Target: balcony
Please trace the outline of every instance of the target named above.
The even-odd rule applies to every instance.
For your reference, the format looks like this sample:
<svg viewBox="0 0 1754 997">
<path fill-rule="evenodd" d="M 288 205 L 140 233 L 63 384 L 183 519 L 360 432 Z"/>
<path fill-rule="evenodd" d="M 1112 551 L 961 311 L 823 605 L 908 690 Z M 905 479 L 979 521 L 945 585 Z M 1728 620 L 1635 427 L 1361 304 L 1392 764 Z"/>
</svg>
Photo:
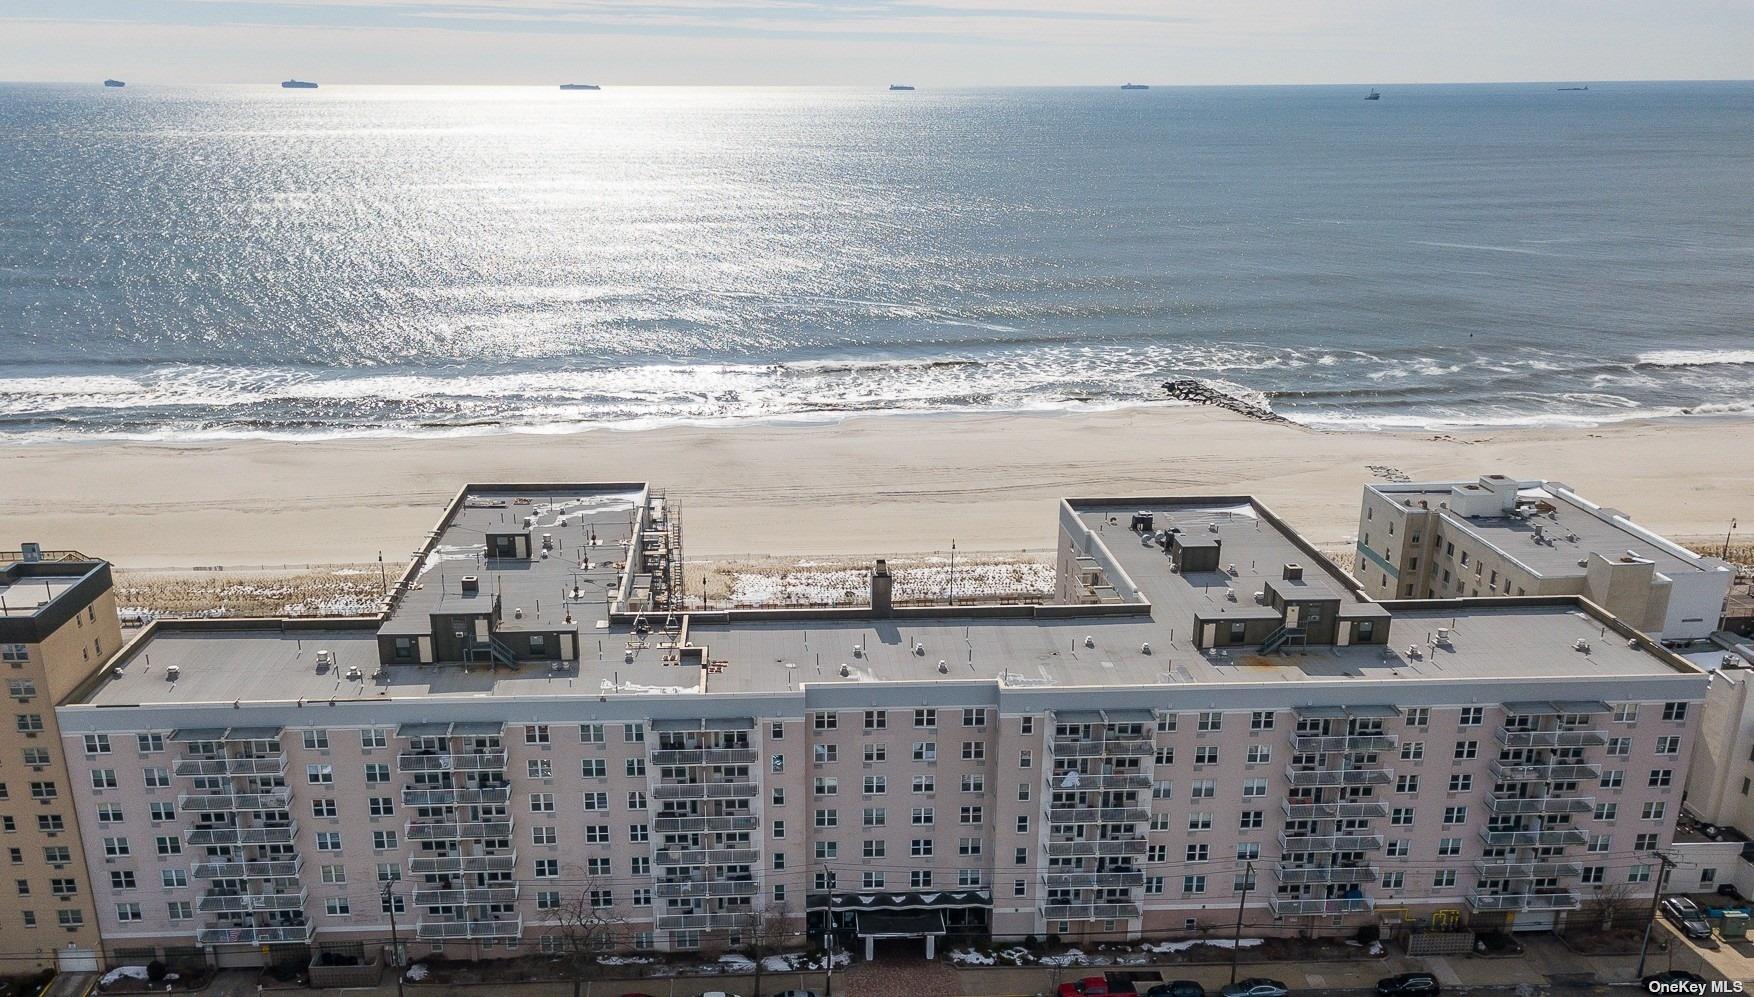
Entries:
<svg viewBox="0 0 1754 997">
<path fill-rule="evenodd" d="M 754 915 L 749 911 L 736 911 L 738 912 L 659 914 L 656 918 L 656 927 L 660 930 L 698 930 L 722 928 L 748 928 Z"/>
<path fill-rule="evenodd" d="M 1143 886 L 1145 873 L 1141 870 L 1129 871 L 1076 871 L 1044 873 L 1041 878 L 1044 887 L 1051 889 L 1129 888 Z"/>
<path fill-rule="evenodd" d="M 1068 776 L 1074 773 L 1062 770 L 1051 774 L 1046 778 L 1049 790 L 1064 790 L 1077 789 L 1092 790 L 1115 789 L 1147 789 L 1151 787 L 1151 777 L 1143 773 L 1109 774 L 1094 774 L 1076 773 L 1076 778 L 1068 783 Z"/>
<path fill-rule="evenodd" d="M 1042 916 L 1049 920 L 1086 920 L 1131 919 L 1141 917 L 1140 905 L 1133 903 L 1075 903 L 1071 904 L 1046 904 L 1042 906 Z"/>
<path fill-rule="evenodd" d="M 1375 753 L 1393 750 L 1398 746 L 1399 737 L 1391 735 L 1299 735 L 1292 738 L 1293 750 L 1300 753 L 1321 753 L 1340 752 L 1345 753 L 1366 752 Z"/>
<path fill-rule="evenodd" d="M 1292 835 L 1287 832 L 1280 832 L 1278 838 L 1282 851 L 1290 853 L 1367 851 L 1383 848 L 1385 840 L 1383 835 L 1374 834 L 1318 835 Z"/>
<path fill-rule="evenodd" d="M 760 861 L 760 851 L 752 847 L 739 848 L 661 849 L 655 852 L 654 859 L 658 866 L 746 865 Z"/>
<path fill-rule="evenodd" d="M 217 794 L 183 794 L 178 797 L 177 804 L 180 810 L 195 813 L 207 813 L 287 810 L 290 806 L 291 798 L 290 789 L 279 788 L 260 792 Z"/>
<path fill-rule="evenodd" d="M 759 819 L 753 815 L 707 816 L 658 816 L 653 819 L 654 830 L 659 834 L 676 833 L 724 832 L 744 832 L 756 830 L 760 825 Z"/>
<path fill-rule="evenodd" d="M 1552 862 L 1515 862 L 1498 859 L 1481 859 L 1474 862 L 1474 868 L 1480 879 L 1538 879 L 1568 877 L 1575 877 L 1581 875 L 1581 865 L 1574 863 Z"/>
<path fill-rule="evenodd" d="M 1288 820 L 1302 820 L 1367 819 L 1386 816 L 1387 808 L 1385 804 L 1369 802 L 1302 803 L 1285 802 L 1281 808 Z"/>
<path fill-rule="evenodd" d="M 1374 882 L 1378 879 L 1377 867 L 1368 865 L 1350 866 L 1304 866 L 1279 864 L 1273 869 L 1279 882 L 1286 884 L 1307 885 L 1342 884 Z"/>
<path fill-rule="evenodd" d="M 500 771 L 505 768 L 508 756 L 505 750 L 471 753 L 405 752 L 397 754 L 398 770 L 404 772 L 433 772 Z"/>
<path fill-rule="evenodd" d="M 281 826 L 258 826 L 234 828 L 193 828 L 184 830 L 185 842 L 192 846 L 235 846 L 291 843 L 297 834 L 297 826 L 294 822 Z"/>
<path fill-rule="evenodd" d="M 192 876 L 200 880 L 223 879 L 250 879 L 259 880 L 296 878 L 302 867 L 302 857 L 288 860 L 231 861 L 218 860 L 198 863 L 192 866 Z"/>
<path fill-rule="evenodd" d="M 1394 770 L 1383 768 L 1320 769 L 1310 769 L 1287 766 L 1285 775 L 1293 787 L 1335 787 L 1385 785 L 1394 782 Z"/>
<path fill-rule="evenodd" d="M 1085 740 L 1056 738 L 1050 743 L 1050 757 L 1059 758 L 1115 757 L 1141 757 L 1153 755 L 1156 749 L 1149 739 L 1099 739 Z"/>
<path fill-rule="evenodd" d="M 226 758 L 221 759 L 191 758 L 176 759 L 172 770 L 177 777 L 240 776 L 279 776 L 284 774 L 287 764 L 285 755 Z"/>
<path fill-rule="evenodd" d="M 1374 900 L 1369 898 L 1283 899 L 1275 897 L 1269 899 L 1269 909 L 1274 916 L 1327 916 L 1369 912 L 1374 909 Z"/>
<path fill-rule="evenodd" d="M 1564 911 L 1577 910 L 1581 905 L 1578 894 L 1567 891 L 1530 894 L 1473 894 L 1468 897 L 1468 903 L 1475 911 Z"/>
<path fill-rule="evenodd" d="M 1499 727 L 1495 736 L 1499 744 L 1508 748 L 1547 748 L 1600 746 L 1606 743 L 1606 735 L 1599 731 L 1589 730 L 1547 731 L 1514 731 Z"/>
<path fill-rule="evenodd" d="M 414 807 L 432 807 L 484 805 L 503 805 L 509 803 L 510 789 L 507 785 L 499 787 L 470 789 L 446 788 L 405 788 L 402 792 L 403 805 Z"/>
<path fill-rule="evenodd" d="M 202 945 L 215 945 L 238 944 L 260 945 L 309 942 L 314 933 L 314 924 L 302 925 L 245 927 L 218 927 L 202 928 L 197 931 L 197 942 Z"/>
<path fill-rule="evenodd" d="M 522 918 L 510 917 L 502 920 L 473 921 L 467 920 L 420 920 L 416 926 L 416 937 L 421 940 L 434 941 L 467 940 L 504 940 L 521 938 Z"/>
<path fill-rule="evenodd" d="M 515 883 L 507 883 L 502 885 L 491 885 L 456 888 L 437 888 L 424 885 L 415 889 L 412 902 L 417 906 L 427 907 L 438 906 L 467 906 L 485 904 L 500 904 L 517 902 L 520 887 Z"/>
<path fill-rule="evenodd" d="M 488 821 L 458 822 L 436 821 L 415 821 L 406 825 L 406 836 L 409 841 L 446 841 L 495 839 L 510 837 L 513 826 L 512 821 L 508 818 Z"/>
<path fill-rule="evenodd" d="M 1100 857 L 1139 856 L 1145 854 L 1147 843 L 1142 837 L 1138 839 L 1066 841 L 1049 841 L 1045 844 L 1046 854 L 1051 857 Z"/>
<path fill-rule="evenodd" d="M 651 752 L 650 763 L 659 766 L 689 766 L 723 764 L 753 764 L 759 761 L 759 752 L 752 748 L 721 748 L 665 749 L 660 748 Z"/>
<path fill-rule="evenodd" d="M 1482 840 L 1488 847 L 1543 847 L 1582 844 L 1588 840 L 1588 834 L 1580 829 L 1550 830 L 1541 831 L 1527 830 L 1504 831 L 1487 829 L 1480 832 Z"/>
<path fill-rule="evenodd" d="M 745 781 L 741 782 L 675 783 L 660 784 L 653 787 L 651 797 L 656 800 L 750 799 L 757 795 L 757 787 L 754 782 Z"/>
<path fill-rule="evenodd" d="M 1507 815 L 1562 814 L 1588 813 L 1594 811 L 1594 799 L 1590 797 L 1553 797 L 1519 798 L 1489 795 L 1486 801 L 1488 810 L 1494 814 Z"/>
<path fill-rule="evenodd" d="M 516 858 L 515 851 L 501 854 L 461 856 L 422 856 L 409 858 L 409 872 L 414 875 L 433 875 L 514 872 Z"/>
<path fill-rule="evenodd" d="M 1051 808 L 1046 812 L 1049 823 L 1140 823 L 1148 821 L 1150 817 L 1149 809 L 1144 807 L 1075 807 L 1071 808 Z"/>
<path fill-rule="evenodd" d="M 1565 782 L 1599 778 L 1601 769 L 1597 765 L 1577 763 L 1539 764 L 1524 764 L 1494 760 L 1489 763 L 1489 772 L 1498 782 Z"/>
<path fill-rule="evenodd" d="M 235 893 L 222 891 L 209 891 L 197 902 L 197 910 L 202 913 L 240 913 L 303 910 L 308 898 L 308 889 L 296 893 L 266 894 Z"/>
<path fill-rule="evenodd" d="M 706 881 L 684 880 L 680 881 L 658 881 L 655 887 L 656 896 L 660 898 L 705 898 L 728 897 L 752 897 L 759 891 L 759 884 L 751 880 L 716 880 Z"/>
</svg>

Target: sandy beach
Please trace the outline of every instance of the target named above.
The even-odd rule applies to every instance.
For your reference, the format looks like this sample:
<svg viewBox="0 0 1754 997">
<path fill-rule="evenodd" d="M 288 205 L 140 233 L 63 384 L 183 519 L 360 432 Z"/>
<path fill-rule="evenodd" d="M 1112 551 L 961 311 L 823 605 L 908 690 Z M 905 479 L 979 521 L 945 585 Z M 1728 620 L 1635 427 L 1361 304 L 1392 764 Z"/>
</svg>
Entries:
<svg viewBox="0 0 1754 997">
<path fill-rule="evenodd" d="M 465 481 L 648 480 L 682 504 L 689 559 L 800 554 L 904 554 L 957 548 L 969 551 L 1040 551 L 1052 545 L 1055 499 L 1061 495 L 1256 494 L 1319 544 L 1343 546 L 1354 537 L 1360 487 L 1395 472 L 1417 479 L 1473 476 L 1488 471 L 1559 480 L 1676 538 L 1721 537 L 1734 516 L 1754 530 L 1753 421 L 1711 420 L 1629 423 L 1595 429 L 1457 432 L 1453 434 L 1323 433 L 1202 408 L 1146 407 L 1090 414 L 873 417 L 819 425 L 771 425 L 438 439 L 220 443 L 193 445 L 102 442 L 16 446 L 0 451 L 0 547 L 31 539 L 53 548 L 75 548 L 131 568 L 308 564 L 406 560 L 449 496 Z"/>
</svg>

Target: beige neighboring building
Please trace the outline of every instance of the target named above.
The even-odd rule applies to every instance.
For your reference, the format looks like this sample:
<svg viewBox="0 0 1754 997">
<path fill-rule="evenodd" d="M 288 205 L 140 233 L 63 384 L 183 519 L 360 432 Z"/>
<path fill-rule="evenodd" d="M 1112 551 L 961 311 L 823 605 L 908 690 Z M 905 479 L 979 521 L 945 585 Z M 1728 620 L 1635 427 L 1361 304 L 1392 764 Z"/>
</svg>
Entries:
<svg viewBox="0 0 1754 997">
<path fill-rule="evenodd" d="M 1702 557 L 1634 523 L 1626 514 L 1589 502 L 1561 483 L 1487 474 L 1474 481 L 1370 484 L 1364 489 L 1354 569 L 1369 595 L 1378 599 L 1442 599 L 1466 597 L 1576 595 L 1588 599 L 1633 626 L 1668 643 L 1705 640 L 1718 629 L 1735 572 L 1732 566 L 1716 558 Z"/>
<path fill-rule="evenodd" d="M 122 644 L 109 565 L 67 552 L 47 552 L 29 548 L 0 556 L 0 674 L 5 680 L 13 718 L 0 726 L 0 834 L 12 880 L 0 895 L 0 929 L 13 972 L 52 967 L 67 971 L 96 969 L 100 963 L 99 926 L 74 804 L 85 790 L 66 765 L 67 745 L 57 724 L 55 706 L 110 660 Z"/>
<path fill-rule="evenodd" d="M 1573 596 L 1377 602 L 1255 500 L 1237 496 L 1070 499 L 1059 503 L 1056 596 L 1038 605 L 897 606 L 882 561 L 872 568 L 869 605 L 825 609 L 694 611 L 678 599 L 680 530 L 674 508 L 641 484 L 466 485 L 447 509 L 379 616 L 358 619 L 158 621 L 56 712 L 80 801 L 105 945 L 134 959 L 198 946 L 222 966 L 309 958 L 312 948 L 376 949 L 396 930 L 413 953 L 477 958 L 565 948 L 564 923 L 589 910 L 616 924 L 615 947 L 713 951 L 777 933 L 790 946 L 832 935 L 854 952 L 901 938 L 931 954 L 940 942 L 1056 936 L 1083 944 L 1231 930 L 1240 902 L 1251 934 L 1398 929 L 1442 919 L 1538 931 L 1564 923 L 1602 887 L 1654 890 L 1655 853 L 1672 839 L 1706 675 L 1648 637 Z"/>
</svg>

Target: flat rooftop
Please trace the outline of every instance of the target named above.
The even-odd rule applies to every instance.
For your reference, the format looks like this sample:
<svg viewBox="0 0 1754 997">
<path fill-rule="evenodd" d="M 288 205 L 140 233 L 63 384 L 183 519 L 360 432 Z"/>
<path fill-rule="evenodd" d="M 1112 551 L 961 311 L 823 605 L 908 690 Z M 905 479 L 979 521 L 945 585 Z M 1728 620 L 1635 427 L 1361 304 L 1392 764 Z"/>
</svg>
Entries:
<svg viewBox="0 0 1754 997">
<path fill-rule="evenodd" d="M 1402 503 L 1424 500 L 1452 525 L 1474 533 L 1540 577 L 1555 578 L 1585 575 L 1587 568 L 1581 564 L 1592 552 L 1614 561 L 1629 552 L 1639 558 L 1653 562 L 1657 571 L 1671 577 L 1679 573 L 1716 570 L 1719 562 L 1695 557 L 1635 525 L 1625 514 L 1589 503 L 1558 483 L 1522 483 L 1517 492 L 1517 503 L 1528 516 L 1463 516 L 1439 505 L 1450 498 L 1452 487 L 1470 482 L 1371 486 Z M 1546 542 L 1535 543 L 1536 527 Z"/>
<path fill-rule="evenodd" d="M 497 593 L 502 607 L 501 630 L 558 630 L 567 628 L 566 617 L 589 626 L 608 615 L 607 607 L 622 582 L 644 493 L 636 488 L 619 486 L 599 491 L 584 489 L 557 491 L 480 489 L 469 491 L 419 552 L 419 564 L 412 584 L 397 598 L 383 627 L 385 635 L 429 634 L 432 614 L 471 614 L 488 612 Z M 487 543 L 489 533 L 530 533 L 531 559 L 489 558 Z M 461 578 L 472 575 L 478 579 L 478 593 L 464 593 Z M 552 540 L 552 549 L 544 549 L 545 538 Z"/>
<path fill-rule="evenodd" d="M 32 616 L 45 609 L 58 597 L 78 585 L 84 575 L 19 575 L 12 570 L 23 565 L 7 565 L 5 571 L 0 573 L 0 615 L 11 617 L 25 617 Z"/>
</svg>

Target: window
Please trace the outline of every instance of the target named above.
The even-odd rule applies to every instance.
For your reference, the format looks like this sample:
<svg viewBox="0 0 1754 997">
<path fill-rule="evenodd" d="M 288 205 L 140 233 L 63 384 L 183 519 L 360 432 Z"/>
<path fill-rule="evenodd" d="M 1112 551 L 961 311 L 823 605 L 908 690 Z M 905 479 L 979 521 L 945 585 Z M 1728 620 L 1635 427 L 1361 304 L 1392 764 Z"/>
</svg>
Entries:
<svg viewBox="0 0 1754 997">
<path fill-rule="evenodd" d="M 1270 746 L 1263 744 L 1253 744 L 1248 747 L 1245 761 L 1247 765 L 1258 765 L 1270 762 L 1271 756 Z"/>
<path fill-rule="evenodd" d="M 1648 801 L 1643 804 L 1641 816 L 1642 820 L 1663 820 L 1666 815 L 1666 801 Z"/>
<path fill-rule="evenodd" d="M 119 786 L 115 769 L 93 769 L 90 773 L 92 788 L 96 790 L 114 789 Z"/>
<path fill-rule="evenodd" d="M 1596 804 L 1594 812 L 1594 819 L 1598 821 L 1609 822 L 1617 820 L 1617 803 L 1606 802 Z"/>
<path fill-rule="evenodd" d="M 1407 807 L 1405 808 L 1394 808 L 1390 814 L 1390 826 L 1411 826 L 1414 819 L 1414 808 Z"/>
<path fill-rule="evenodd" d="M 556 802 L 554 794 L 550 793 L 529 794 L 529 807 L 532 813 L 552 813 L 556 811 Z"/>
<path fill-rule="evenodd" d="M 1209 779 L 1203 780 L 1194 780 L 1191 785 L 1190 799 L 1207 799 L 1216 797 L 1216 781 Z"/>
<path fill-rule="evenodd" d="M 962 724 L 965 728 L 984 729 L 988 722 L 988 712 L 986 708 L 964 708 Z"/>
<path fill-rule="evenodd" d="M 1451 794 L 1471 791 L 1473 784 L 1473 775 L 1468 773 L 1455 773 L 1450 776 L 1448 790 Z"/>
<path fill-rule="evenodd" d="M 556 830 L 554 826 L 532 826 L 532 844 L 540 846 L 551 846 L 557 843 Z"/>
<path fill-rule="evenodd" d="M 579 730 L 580 743 L 600 745 L 605 744 L 604 725 L 600 723 L 588 723 L 580 725 Z"/>
<path fill-rule="evenodd" d="M 140 753 L 152 753 L 164 751 L 164 735 L 155 733 L 137 734 L 137 748 Z"/>
<path fill-rule="evenodd" d="M 862 791 L 863 795 L 882 795 L 886 793 L 887 787 L 887 781 L 885 776 L 870 775 L 864 777 Z"/>
<path fill-rule="evenodd" d="M 1647 864 L 1639 864 L 1631 867 L 1629 871 L 1627 881 L 1630 883 L 1645 883 L 1650 881 L 1651 877 L 1651 867 Z"/>
<path fill-rule="evenodd" d="M 602 758 L 592 758 L 581 760 L 581 774 L 584 779 L 601 779 L 607 777 L 607 769 L 606 760 Z"/>
<path fill-rule="evenodd" d="M 976 805 L 964 806 L 959 808 L 959 823 L 965 825 L 977 825 L 984 822 L 984 807 Z"/>
<path fill-rule="evenodd" d="M 818 828 L 830 828 L 838 826 L 838 814 L 837 810 L 830 808 L 814 810 L 814 826 Z"/>
<path fill-rule="evenodd" d="M 1251 715 L 1250 726 L 1251 731 L 1262 731 L 1274 729 L 1275 721 L 1275 714 L 1270 711 L 1253 711 Z"/>
<path fill-rule="evenodd" d="M 333 917 L 344 917 L 351 915 L 350 900 L 345 897 L 332 897 L 325 900 L 325 915 Z"/>
<path fill-rule="evenodd" d="M 838 746 L 831 744 L 815 744 L 813 748 L 813 762 L 820 764 L 833 763 L 838 760 Z"/>
<path fill-rule="evenodd" d="M 341 836 L 339 832 L 322 831 L 316 833 L 315 840 L 317 851 L 337 852 L 341 851 Z"/>
<path fill-rule="evenodd" d="M 121 823 L 124 819 L 124 814 L 120 807 L 112 804 L 106 804 L 98 807 L 98 818 L 100 823 Z M 60 830 L 59 823 L 54 830 Z M 58 823 L 59 816 L 55 815 Z"/>
<path fill-rule="evenodd" d="M 936 762 L 937 751 L 935 742 L 914 742 L 912 746 L 912 760 L 917 761 Z"/>
<path fill-rule="evenodd" d="M 1406 710 L 1404 716 L 1405 725 L 1410 728 L 1419 729 L 1428 728 L 1430 720 L 1430 707 L 1417 707 Z"/>
<path fill-rule="evenodd" d="M 182 889 L 188 887 L 187 870 L 179 867 L 161 869 L 161 886 L 165 889 Z"/>
<path fill-rule="evenodd" d="M 155 850 L 157 855 L 162 856 L 178 855 L 182 853 L 182 840 L 180 835 L 171 836 L 155 836 Z"/>
<path fill-rule="evenodd" d="M 333 766 L 328 763 L 318 763 L 314 764 L 307 764 L 307 783 L 315 785 L 328 785 L 334 783 Z"/>
<path fill-rule="evenodd" d="M 532 759 L 527 761 L 527 777 L 535 779 L 552 779 L 552 765 L 550 760 L 546 758 Z"/>
<path fill-rule="evenodd" d="M 550 879 L 558 878 L 559 872 L 558 859 L 548 858 L 537 858 L 534 864 L 534 874 L 536 878 Z"/>
<path fill-rule="evenodd" d="M 337 805 L 335 800 L 331 798 L 318 798 L 311 801 L 313 817 L 321 819 L 332 819 L 338 817 Z"/>
<path fill-rule="evenodd" d="M 1641 833 L 1635 836 L 1635 851 L 1642 853 L 1653 851 L 1658 847 L 1659 835 L 1652 833 Z"/>
<path fill-rule="evenodd" d="M 143 920 L 141 905 L 137 902 L 117 903 L 116 908 L 117 920 L 121 922 L 134 922 Z"/>
<path fill-rule="evenodd" d="M 1201 712 L 1197 724 L 1197 732 L 1214 732 L 1222 730 L 1222 713 L 1214 711 Z"/>
<path fill-rule="evenodd" d="M 302 732 L 302 747 L 306 750 L 326 750 L 329 748 L 328 731 L 321 729 L 307 729 Z"/>
<path fill-rule="evenodd" d="M 100 734 L 86 734 L 84 738 L 84 751 L 86 755 L 110 754 L 111 750 L 111 744 L 108 735 Z M 12 695 L 18 695 L 16 688 Z"/>
<path fill-rule="evenodd" d="M 624 742 L 631 743 L 643 743 L 645 739 L 644 735 L 645 733 L 643 723 L 631 723 L 623 726 L 623 736 Z"/>
<path fill-rule="evenodd" d="M 1615 737 L 1608 740 L 1607 753 L 1610 757 L 1626 757 L 1630 755 L 1632 741 L 1631 737 Z"/>
<path fill-rule="evenodd" d="M 1451 888 L 1456 885 L 1457 877 L 1456 870 L 1450 869 L 1436 871 L 1433 876 L 1433 887 L 1438 889 Z"/>
<path fill-rule="evenodd" d="M 583 809 L 588 812 L 608 810 L 608 794 L 604 792 L 585 792 L 583 796 Z"/>
<path fill-rule="evenodd" d="M 1188 812 L 1187 817 L 1187 830 L 1191 832 L 1207 831 L 1211 830 L 1213 818 L 1211 812 Z"/>
<path fill-rule="evenodd" d="M 133 890 L 137 885 L 134 871 L 118 870 L 111 870 L 110 875 L 111 887 L 115 890 Z"/>
<path fill-rule="evenodd" d="M 817 731 L 825 731 L 838 729 L 838 717 L 836 713 L 825 711 L 816 711 L 811 714 L 811 721 L 813 729 Z"/>
<path fill-rule="evenodd" d="M 586 844 L 604 845 L 609 844 L 611 838 L 609 825 L 601 824 L 594 824 L 585 826 L 584 840 Z"/>
<path fill-rule="evenodd" d="M 1266 797 L 1268 789 L 1268 780 L 1260 778 L 1251 778 L 1243 781 L 1242 788 L 1242 795 L 1244 799 Z"/>
<path fill-rule="evenodd" d="M 1204 765 L 1217 764 L 1219 757 L 1217 746 L 1202 746 L 1196 748 L 1194 761 L 1195 765 Z"/>
<path fill-rule="evenodd" d="M 111 857 L 123 857 L 131 854 L 131 849 L 128 840 L 124 837 L 104 837 L 103 842 L 105 855 Z"/>
<path fill-rule="evenodd" d="M 1446 837 L 1439 840 L 1438 855 L 1442 857 L 1452 857 L 1460 854 L 1462 843 L 1461 839 L 1456 837 Z"/>
<path fill-rule="evenodd" d="M 935 792 L 935 777 L 930 775 L 914 775 L 911 784 L 913 794 L 929 794 Z"/>
<path fill-rule="evenodd" d="M 549 724 L 524 725 L 524 740 L 526 744 L 535 745 L 547 745 L 551 743 L 550 730 Z"/>
<path fill-rule="evenodd" d="M 1395 792 L 1399 794 L 1413 794 L 1419 791 L 1419 776 L 1415 774 L 1397 775 Z"/>
<path fill-rule="evenodd" d="M 1677 736 L 1669 735 L 1656 738 L 1656 754 L 1661 755 L 1675 755 L 1679 753 L 1681 738 Z"/>
<path fill-rule="evenodd" d="M 143 778 L 144 784 L 148 789 L 159 788 L 167 788 L 171 785 L 169 769 L 149 767 L 143 770 Z"/>
<path fill-rule="evenodd" d="M 931 838 L 915 838 L 910 841 L 910 855 L 914 857 L 931 857 L 934 852 L 934 844 Z"/>
<path fill-rule="evenodd" d="M 1673 769 L 1655 769 L 1650 772 L 1647 785 L 1651 787 L 1670 787 L 1673 780 Z"/>
<path fill-rule="evenodd" d="M 960 791 L 964 793 L 984 793 L 984 776 L 980 774 L 966 774 L 961 777 Z"/>
<path fill-rule="evenodd" d="M 381 749 L 387 747 L 387 735 L 384 729 L 368 728 L 359 732 L 361 750 L 368 750 Z"/>
<path fill-rule="evenodd" d="M 398 836 L 396 831 L 388 830 L 373 830 L 373 850 L 390 850 L 398 847 Z"/>
<path fill-rule="evenodd" d="M 887 710 L 872 710 L 863 711 L 863 730 L 870 731 L 887 729 Z"/>
<path fill-rule="evenodd" d="M 1393 839 L 1386 842 L 1385 853 L 1386 857 L 1393 858 L 1406 858 L 1410 853 L 1410 841 L 1406 839 Z"/>
<path fill-rule="evenodd" d="M 1621 703 L 1614 706 L 1612 719 L 1614 723 L 1635 723 L 1639 705 L 1635 703 Z"/>
<path fill-rule="evenodd" d="M 965 760 L 985 760 L 985 742 L 977 740 L 961 742 L 961 757 Z"/>
<path fill-rule="evenodd" d="M 813 784 L 813 794 L 819 796 L 838 795 L 838 779 L 830 777 L 815 777 Z"/>
<path fill-rule="evenodd" d="M 44 730 L 44 723 L 41 714 L 18 714 L 16 718 L 16 730 L 21 733 L 36 733 Z"/>
<path fill-rule="evenodd" d="M 390 767 L 387 763 L 377 763 L 366 763 L 363 767 L 364 777 L 366 784 L 379 785 L 389 783 L 391 778 Z"/>
<path fill-rule="evenodd" d="M 0 661 L 11 662 L 25 662 L 29 661 L 27 645 L 20 643 L 0 644 Z"/>
<path fill-rule="evenodd" d="M 1239 822 L 1239 829 L 1244 831 L 1263 828 L 1264 824 L 1264 811 L 1258 810 L 1241 811 Z"/>
<path fill-rule="evenodd" d="M 1662 712 L 1662 721 L 1684 721 L 1687 716 L 1688 704 L 1684 702 L 1669 702 L 1664 704 Z"/>
<path fill-rule="evenodd" d="M 913 726 L 917 729 L 935 729 L 937 725 L 937 710 L 929 708 L 915 709 Z"/>
<path fill-rule="evenodd" d="M 1479 742 L 1474 740 L 1466 740 L 1458 741 L 1455 747 L 1454 758 L 1459 760 L 1477 759 Z"/>
<path fill-rule="evenodd" d="M 1203 895 L 1206 891 L 1206 875 L 1189 875 L 1182 878 L 1182 896 L 1194 896 Z"/>
<path fill-rule="evenodd" d="M 909 822 L 915 826 L 932 826 L 935 822 L 935 808 L 929 807 L 913 808 Z"/>
<path fill-rule="evenodd" d="M 1406 741 L 1400 745 L 1400 759 L 1404 761 L 1415 761 L 1423 759 L 1424 747 L 1424 741 Z"/>
<path fill-rule="evenodd" d="M 1604 770 L 1599 781 L 1601 787 L 1605 789 L 1621 789 L 1624 781 L 1624 770 Z"/>
<path fill-rule="evenodd" d="M 1605 883 L 1605 866 L 1588 866 L 1581 869 L 1580 881 L 1586 885 L 1599 885 Z"/>
</svg>

